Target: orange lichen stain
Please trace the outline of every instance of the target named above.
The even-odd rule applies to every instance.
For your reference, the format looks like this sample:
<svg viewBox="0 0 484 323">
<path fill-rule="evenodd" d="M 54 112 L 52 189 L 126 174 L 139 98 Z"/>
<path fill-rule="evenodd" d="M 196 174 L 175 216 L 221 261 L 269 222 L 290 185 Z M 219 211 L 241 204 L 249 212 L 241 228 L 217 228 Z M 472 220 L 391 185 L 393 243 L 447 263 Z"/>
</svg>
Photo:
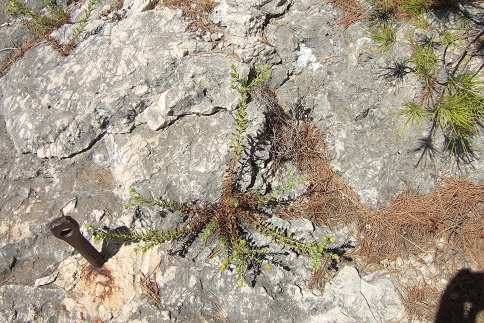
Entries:
<svg viewBox="0 0 484 323">
<path fill-rule="evenodd" d="M 61 307 L 62 311 L 67 312 L 65 313 L 70 313 L 70 312 L 67 308 L 67 306 L 63 303 L 61 303 Z"/>
<path fill-rule="evenodd" d="M 96 323 L 103 323 L 106 321 L 102 320 L 98 315 L 94 320 L 93 322 Z"/>
<path fill-rule="evenodd" d="M 96 300 L 102 301 L 105 306 L 110 307 L 115 306 L 116 300 L 116 294 L 119 290 L 119 286 L 115 282 L 115 278 L 107 263 L 100 268 L 95 268 L 89 265 L 85 266 L 83 270 L 83 275 L 82 275 L 85 287 L 88 291 L 88 294 L 95 297 Z"/>
</svg>

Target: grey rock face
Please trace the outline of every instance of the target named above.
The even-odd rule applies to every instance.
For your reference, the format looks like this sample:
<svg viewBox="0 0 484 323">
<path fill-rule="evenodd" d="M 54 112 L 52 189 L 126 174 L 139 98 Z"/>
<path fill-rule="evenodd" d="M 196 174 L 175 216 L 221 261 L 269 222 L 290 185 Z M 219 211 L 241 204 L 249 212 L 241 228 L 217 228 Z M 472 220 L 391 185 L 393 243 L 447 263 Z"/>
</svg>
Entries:
<svg viewBox="0 0 484 323">
<path fill-rule="evenodd" d="M 405 101 L 418 95 L 415 80 L 409 78 L 399 85 L 378 76 L 386 63 L 396 57 L 406 57 L 407 48 L 401 47 L 385 54 L 376 54 L 374 45 L 357 23 L 344 34 L 335 27 L 336 10 L 324 2 L 308 0 L 292 1 L 222 1 L 209 16 L 221 35 L 218 42 L 207 41 L 190 31 L 179 10 L 160 8 L 149 10 L 145 1 L 127 1 L 119 12 L 104 15 L 100 7 L 96 9 L 79 45 L 71 55 L 62 57 L 46 43 L 27 53 L 0 81 L 0 171 L 2 196 L 0 200 L 0 321 L 73 321 L 85 318 L 109 321 L 209 321 L 220 320 L 260 322 L 385 322 L 405 319 L 397 291 L 399 287 L 390 276 L 360 275 L 354 267 L 346 265 L 326 287 L 323 293 L 308 289 L 310 260 L 272 245 L 268 238 L 252 232 L 253 238 L 262 245 L 270 245 L 276 265 L 259 273 L 253 287 L 253 273 L 240 288 L 233 268 L 220 271 L 222 259 L 214 244 L 195 241 L 185 258 L 168 256 L 168 243 L 145 254 L 132 253 L 133 245 L 125 245 L 107 262 L 111 274 L 93 273 L 83 267 L 85 263 L 69 246 L 51 236 L 46 225 L 61 214 L 74 216 L 81 224 L 140 229 L 157 229 L 180 223 L 176 215 L 122 210 L 131 186 L 147 196 L 163 196 L 176 201 L 213 201 L 219 197 L 238 94 L 229 88 L 229 65 L 234 64 L 246 75 L 249 70 L 247 62 L 273 63 L 270 83 L 284 109 L 301 112 L 317 123 L 327 139 L 332 165 L 355 189 L 364 201 L 377 209 L 409 183 L 426 191 L 432 189 L 439 174 L 456 174 L 446 161 L 437 159 L 430 168 L 413 168 L 420 155 L 411 151 L 421 134 L 412 132 L 398 136 L 399 121 L 390 114 Z M 267 150 L 257 151 L 243 176 L 242 187 L 263 188 L 270 159 Z M 305 240 L 318 240 L 329 232 L 303 219 L 288 221 L 275 217 L 270 222 Z M 254 102 L 248 106 L 248 140 L 260 141 L 260 148 L 267 148 L 267 138 L 258 138 L 263 129 L 264 105 Z M 154 270 L 160 291 L 161 310 L 145 294 L 140 285 L 141 279 Z M 465 169 L 472 180 L 482 180 L 482 161 L 476 160 L 473 168 Z M 70 34 L 75 26 L 67 26 L 53 34 L 58 40 Z M 338 246 L 350 239 L 347 231 L 335 233 Z M 305 190 L 303 184 L 286 194 L 296 196 Z M 284 182 L 284 174 L 279 174 L 274 186 Z M 483 143 L 481 138 L 475 144 L 479 153 Z"/>
<path fill-rule="evenodd" d="M 0 286 L 0 315 L 1 322 L 59 322 L 59 304 L 64 295 L 63 291 L 59 289 L 55 289 L 26 286 L 5 286 Z"/>
<path fill-rule="evenodd" d="M 211 44 L 194 41 L 180 18 L 180 13 L 172 10 L 142 12 L 131 19 L 123 20 L 117 25 L 109 25 L 99 37 L 90 37 L 77 48 L 82 54 L 62 58 L 49 46 L 41 46 L 28 53 L 26 57 L 15 66 L 18 73 L 10 73 L 2 79 L 3 96 L 2 113 L 7 119 L 7 127 L 19 152 L 37 154 L 40 158 L 55 157 L 70 157 L 89 148 L 106 133 L 125 133 L 132 130 L 135 117 L 145 109 L 151 97 L 163 92 L 162 97 L 157 98 L 162 117 L 166 119 L 188 113 L 209 114 L 221 108 L 230 108 L 234 99 L 227 103 L 223 99 L 229 91 L 227 87 L 216 82 L 228 82 L 215 74 L 198 78 L 206 69 L 220 74 L 221 69 L 215 70 L 202 65 L 204 58 L 186 58 L 191 62 L 183 64 L 184 56 L 205 53 Z M 29 84 L 24 83 L 23 77 L 29 75 Z M 159 127 L 163 127 L 165 122 L 161 121 Z M 193 104 L 192 111 L 186 110 Z M 136 34 L 146 36 L 137 38 Z"/>
<path fill-rule="evenodd" d="M 387 278 L 371 276 L 361 278 L 354 267 L 345 266 L 338 274 L 331 283 L 326 286 L 323 296 L 326 302 L 330 302 L 337 305 L 333 311 L 338 312 L 343 311 L 348 322 L 386 322 L 402 320 L 405 316 L 405 310 L 400 301 L 398 292 L 395 288 L 391 281 Z"/>
<path fill-rule="evenodd" d="M 463 165 L 459 171 L 449 159 L 436 157 L 432 162 L 427 158 L 427 167 L 415 167 L 420 157 L 421 151 L 414 151 L 424 134 L 411 130 L 402 135 L 399 131 L 403 121 L 392 116 L 407 101 L 419 97 L 419 82 L 410 76 L 401 83 L 385 79 L 383 75 L 388 64 L 398 58 L 408 58 L 410 50 L 404 45 L 396 46 L 389 52 L 377 53 L 371 39 L 366 35 L 360 23 L 350 26 L 343 37 L 335 37 L 335 13 L 329 5 L 311 6 L 311 2 L 297 1 L 287 14 L 267 26 L 266 33 L 268 41 L 273 44 L 283 63 L 275 69 L 272 81 L 280 100 L 290 108 L 299 106 L 309 112 L 309 117 L 313 119 L 324 133 L 327 141 L 332 165 L 358 193 L 363 201 L 376 208 L 389 201 L 408 184 L 420 188 L 423 193 L 433 189 L 438 178 L 442 174 L 459 176 L 466 173 L 474 181 L 482 181 L 482 175 L 474 170 L 482 167 L 482 159 L 476 159 L 472 165 Z M 479 136 L 475 142 L 477 155 L 482 150 L 483 139 Z M 403 40 L 404 31 L 397 35 Z"/>
<path fill-rule="evenodd" d="M 210 17 L 212 22 L 223 27 L 232 35 L 239 37 L 247 37 L 259 35 L 270 18 L 284 14 L 291 5 L 291 1 L 287 0 L 268 0 L 257 2 L 253 1 L 223 0 L 214 10 Z"/>
<path fill-rule="evenodd" d="M 148 196 L 152 193 L 162 195 L 168 198 L 182 201 L 191 200 L 200 200 L 204 201 L 216 199 L 220 192 L 220 184 L 225 170 L 226 158 L 225 153 L 228 149 L 228 133 L 231 126 L 232 119 L 229 113 L 220 111 L 215 117 L 194 116 L 184 116 L 167 130 L 156 132 L 143 125 L 137 128 L 128 136 L 121 134 L 114 134 L 104 138 L 114 178 L 124 188 L 132 186 L 141 188 L 140 192 L 145 192 Z"/>
</svg>

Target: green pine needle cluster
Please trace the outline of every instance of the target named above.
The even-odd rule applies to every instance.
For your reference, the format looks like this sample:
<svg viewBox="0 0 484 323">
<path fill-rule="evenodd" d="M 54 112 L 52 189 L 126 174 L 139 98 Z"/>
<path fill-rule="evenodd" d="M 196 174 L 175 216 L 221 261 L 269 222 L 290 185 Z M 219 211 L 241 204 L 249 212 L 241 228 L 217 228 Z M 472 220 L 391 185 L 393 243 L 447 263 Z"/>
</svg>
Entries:
<svg viewBox="0 0 484 323">
<path fill-rule="evenodd" d="M 450 78 L 445 88 L 445 93 L 435 107 L 432 118 L 434 119 L 437 125 L 447 136 L 448 149 L 456 155 L 461 150 L 468 155 L 472 139 L 478 132 L 484 116 L 484 82 L 476 79 L 476 75 L 467 73 L 462 75 Z"/>
<path fill-rule="evenodd" d="M 419 130 L 427 132 L 426 137 L 421 139 L 422 144 L 417 150 L 423 151 L 418 163 L 420 163 L 425 154 L 434 152 L 434 139 L 441 132 L 444 136 L 444 149 L 458 162 L 470 162 L 472 158 L 472 141 L 478 134 L 483 121 L 483 103 L 482 69 L 484 65 L 479 62 L 483 32 L 481 26 L 459 10 L 453 12 L 457 20 L 450 25 L 446 21 L 430 22 L 430 18 L 434 16 L 432 10 L 443 8 L 449 10 L 464 1 L 442 2 L 427 0 L 371 0 L 374 10 L 373 19 L 367 33 L 371 37 L 379 44 L 379 50 L 389 49 L 395 40 L 392 33 L 391 27 L 395 21 L 411 24 L 407 36 L 412 51 L 402 64 L 394 63 L 398 69 L 390 67 L 386 78 L 402 78 L 411 72 L 421 83 L 421 90 L 418 100 L 405 102 L 402 108 L 392 115 L 404 118 L 401 132 L 416 124 Z"/>
<path fill-rule="evenodd" d="M 405 118 L 401 130 L 402 132 L 412 125 L 417 125 L 420 130 L 424 130 L 426 125 L 430 125 L 428 136 L 429 142 L 439 129 L 444 135 L 446 144 L 445 148 L 450 154 L 458 159 L 468 160 L 471 152 L 473 138 L 479 134 L 480 126 L 484 119 L 484 90 L 483 81 L 478 78 L 478 74 L 466 71 L 462 74 L 449 77 L 442 85 L 438 87 L 435 80 L 435 74 L 438 67 L 436 55 L 431 48 L 431 44 L 426 46 L 417 46 L 416 53 L 410 61 L 414 64 L 413 70 L 415 74 L 424 84 L 424 90 L 420 102 L 406 101 L 404 107 L 398 110 L 394 115 Z"/>
<path fill-rule="evenodd" d="M 398 110 L 393 116 L 400 116 L 405 117 L 405 121 L 401 129 L 401 133 L 407 129 L 407 127 L 411 126 L 416 124 L 422 131 L 424 128 L 424 124 L 425 118 L 430 116 L 426 109 L 420 105 L 416 103 L 411 101 L 404 102 L 404 108 Z"/>
<path fill-rule="evenodd" d="M 428 86 L 431 86 L 435 77 L 435 71 L 437 67 L 438 63 L 438 59 L 437 55 L 434 50 L 434 46 L 432 40 L 426 44 L 422 44 L 416 41 L 412 41 L 412 54 L 409 63 L 413 64 L 413 71 L 418 78 L 422 81 Z"/>
<path fill-rule="evenodd" d="M 402 8 L 405 13 L 412 17 L 418 17 L 428 12 L 430 7 L 430 5 L 429 0 L 405 0 L 407 1 L 403 1 Z"/>
<path fill-rule="evenodd" d="M 389 49 L 393 46 L 396 41 L 396 28 L 393 22 L 385 22 L 377 21 L 370 26 L 366 31 L 366 34 L 374 40 L 378 45 L 378 49 L 381 51 L 385 51 Z"/>
</svg>

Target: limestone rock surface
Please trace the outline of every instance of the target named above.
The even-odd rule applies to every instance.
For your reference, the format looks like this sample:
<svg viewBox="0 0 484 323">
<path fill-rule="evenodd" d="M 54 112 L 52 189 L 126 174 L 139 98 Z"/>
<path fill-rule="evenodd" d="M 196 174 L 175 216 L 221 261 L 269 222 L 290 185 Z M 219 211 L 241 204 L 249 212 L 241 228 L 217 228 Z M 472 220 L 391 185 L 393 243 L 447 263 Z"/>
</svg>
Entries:
<svg viewBox="0 0 484 323">
<path fill-rule="evenodd" d="M 230 64 L 246 75 L 254 61 L 271 65 L 272 79 L 268 82 L 286 111 L 299 111 L 317 124 L 328 143 L 331 164 L 365 202 L 377 210 L 409 184 L 425 192 L 432 189 L 440 175 L 464 174 L 474 181 L 484 180 L 480 158 L 457 170 L 445 159 L 436 159 L 425 168 L 414 168 L 420 154 L 412 150 L 422 134 L 415 132 L 399 135 L 400 120 L 390 116 L 404 101 L 418 97 L 416 81 L 410 78 L 399 84 L 380 77 L 384 65 L 395 57 L 405 57 L 408 48 L 400 47 L 379 55 L 359 22 L 343 32 L 336 23 L 338 12 L 325 1 L 313 0 L 221 0 L 209 16 L 212 37 L 204 37 L 204 30 L 195 30 L 179 8 L 154 6 L 149 1 L 132 0 L 112 12 L 106 11 L 115 1 L 99 2 L 95 7 L 77 48 L 65 57 L 45 42 L 27 52 L 0 79 L 0 247 L 0 322 L 70 322 L 74 321 L 137 322 L 372 322 L 407 321 L 398 293 L 401 287 L 390 275 L 362 274 L 349 262 L 320 290 L 307 288 L 311 277 L 310 260 L 283 249 L 274 249 L 274 261 L 281 264 L 245 280 L 241 288 L 233 268 L 219 269 L 223 260 L 214 243 L 195 241 L 184 258 L 170 255 L 171 244 L 164 244 L 145 253 L 133 253 L 135 243 L 115 247 L 102 271 L 91 270 L 73 248 L 52 236 L 47 224 L 61 215 L 71 215 L 81 224 L 83 233 L 92 241 L 85 224 L 142 230 L 163 228 L 181 222 L 179 215 L 153 210 L 124 210 L 131 186 L 146 196 L 162 197 L 181 202 L 213 202 L 220 196 L 239 93 L 230 87 Z M 258 160 L 250 160 L 242 179 L 244 187 L 262 187 L 271 162 L 268 152 L 255 151 Z M 304 239 L 317 239 L 330 231 L 303 219 L 288 221 L 275 217 L 270 221 Z M 253 102 L 248 106 L 248 139 L 267 145 L 267 138 L 261 138 L 265 111 L 263 105 Z M 5 39 L 25 40 L 27 31 L 16 21 L 0 13 L 0 46 L 14 46 Z M 69 24 L 52 34 L 56 39 L 67 40 L 76 26 Z M 352 242 L 349 231 L 335 232 L 336 243 Z M 70 4 L 72 17 L 81 17 L 86 4 Z M 474 144 L 478 156 L 482 152 L 484 141 L 479 137 Z M 269 239 L 251 233 L 262 244 L 270 244 Z M 0 51 L 1 62 L 7 57 Z"/>
</svg>

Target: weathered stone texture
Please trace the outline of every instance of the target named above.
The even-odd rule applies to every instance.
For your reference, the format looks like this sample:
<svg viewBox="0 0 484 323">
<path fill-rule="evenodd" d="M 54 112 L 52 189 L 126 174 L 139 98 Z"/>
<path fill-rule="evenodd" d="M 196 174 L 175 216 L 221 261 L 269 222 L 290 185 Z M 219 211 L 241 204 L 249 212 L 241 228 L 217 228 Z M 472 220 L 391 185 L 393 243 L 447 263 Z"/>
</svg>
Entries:
<svg viewBox="0 0 484 323">
<path fill-rule="evenodd" d="M 418 84 L 410 76 L 401 83 L 393 83 L 380 76 L 387 63 L 397 57 L 406 57 L 409 49 L 402 45 L 387 53 L 376 53 L 376 48 L 358 23 L 344 32 L 335 24 L 338 12 L 324 1 L 309 0 L 281 1 L 221 1 L 209 17 L 215 28 L 209 37 L 189 28 L 179 9 L 152 7 L 146 0 L 126 1 L 118 12 L 104 13 L 113 0 L 97 6 L 76 50 L 65 58 L 45 43 L 28 52 L 0 80 L 0 191 L 0 322 L 89 320 L 154 322 L 220 320 L 260 322 L 372 322 L 405 321 L 397 283 L 388 276 L 363 275 L 350 265 L 343 268 L 322 292 L 306 288 L 310 277 L 309 260 L 271 245 L 280 265 L 260 274 L 252 288 L 250 279 L 240 288 L 233 270 L 220 271 L 221 255 L 214 255 L 215 244 L 195 242 L 184 259 L 168 256 L 169 245 L 163 245 L 144 254 L 132 253 L 133 245 L 124 245 L 108 262 L 109 274 L 92 274 L 69 246 L 51 236 L 46 225 L 61 214 L 74 216 L 81 224 L 138 229 L 156 229 L 180 223 L 180 216 L 151 210 L 140 212 L 122 209 L 130 186 L 145 194 L 179 201 L 211 202 L 219 198 L 238 93 L 229 87 L 229 65 L 234 64 L 245 75 L 254 61 L 272 64 L 270 85 L 286 110 L 300 109 L 320 127 L 328 143 L 331 164 L 368 204 L 377 209 L 408 184 L 426 191 L 432 190 L 439 175 L 458 174 L 446 159 L 437 159 L 426 168 L 414 168 L 420 154 L 413 151 L 421 134 L 413 131 L 399 136 L 401 121 L 390 116 L 404 101 L 418 97 Z M 248 138 L 266 150 L 268 139 L 263 137 L 264 105 L 252 102 L 248 108 Z M 249 164 L 259 173 L 244 172 L 242 186 L 264 187 L 265 172 L 270 164 L 268 151 L 252 149 L 257 156 Z M 328 231 L 304 220 L 285 221 L 276 217 L 270 221 L 304 239 L 318 239 Z M 140 279 L 154 270 L 160 290 L 161 310 L 141 292 Z M 482 181 L 481 159 L 461 170 L 475 181 Z M 65 42 L 76 26 L 67 25 L 52 35 Z M 0 27 L 0 35 L 16 35 L 17 23 Z M 335 233 L 339 245 L 350 239 L 345 230 Z M 484 143 L 480 137 L 474 144 L 479 156 Z M 73 15 L 78 18 L 86 7 L 74 8 Z M 267 238 L 252 233 L 263 244 L 271 243 Z M 305 188 L 301 187 L 288 194 L 296 194 Z"/>
</svg>

